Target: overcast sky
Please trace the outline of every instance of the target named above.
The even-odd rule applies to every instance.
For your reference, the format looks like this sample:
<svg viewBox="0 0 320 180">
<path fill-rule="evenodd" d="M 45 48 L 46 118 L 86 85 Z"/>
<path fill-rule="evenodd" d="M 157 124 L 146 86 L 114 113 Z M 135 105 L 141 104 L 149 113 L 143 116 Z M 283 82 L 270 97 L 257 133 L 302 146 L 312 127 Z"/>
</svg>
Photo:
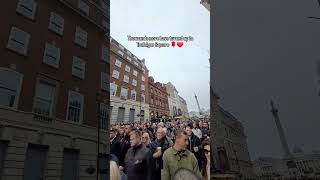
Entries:
<svg viewBox="0 0 320 180">
<path fill-rule="evenodd" d="M 141 0 L 111 0 L 110 5 L 110 20 L 111 36 L 139 58 L 145 58 L 147 67 L 151 76 L 157 81 L 163 83 L 172 82 L 176 87 L 180 94 L 187 102 L 188 110 L 198 110 L 194 96 L 196 92 L 201 108 L 208 109 L 210 105 L 209 94 L 209 55 L 207 51 L 210 49 L 210 13 L 200 4 L 200 0 L 163 0 L 159 1 Z M 147 48 L 137 47 L 136 43 L 128 40 L 127 35 L 136 36 L 193 36 L 195 41 L 186 43 L 180 49 L 176 47 L 158 48 Z"/>
<path fill-rule="evenodd" d="M 307 19 L 308 16 L 320 16 L 320 8 L 317 8 L 317 0 L 312 0 L 217 0 L 215 6 L 214 32 L 214 36 L 215 72 L 215 89 L 220 96 L 222 106 L 236 116 L 244 125 L 248 138 L 249 148 L 252 159 L 262 156 L 282 156 L 282 150 L 277 130 L 272 116 L 270 112 L 270 99 L 273 98 L 279 110 L 279 114 L 291 151 L 295 145 L 301 147 L 306 151 L 320 149 L 320 97 L 316 95 L 318 88 L 315 61 L 320 58 L 320 21 Z"/>
</svg>

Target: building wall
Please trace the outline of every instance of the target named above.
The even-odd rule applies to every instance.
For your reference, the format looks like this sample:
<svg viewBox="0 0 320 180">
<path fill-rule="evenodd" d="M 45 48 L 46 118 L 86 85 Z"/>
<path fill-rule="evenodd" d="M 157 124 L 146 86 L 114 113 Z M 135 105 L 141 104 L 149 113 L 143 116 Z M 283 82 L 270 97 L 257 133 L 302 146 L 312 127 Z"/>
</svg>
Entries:
<svg viewBox="0 0 320 180">
<path fill-rule="evenodd" d="M 105 31 L 104 31 L 83 18 L 68 7 L 55 0 L 41 1 L 37 1 L 36 15 L 34 20 L 27 19 L 26 17 L 16 13 L 16 9 L 18 0 L 14 0 L 9 2 L 4 9 L 0 12 L 2 25 L 0 32 L 1 36 L 0 43 L 0 67 L 4 67 L 9 68 L 11 64 L 15 66 L 15 70 L 23 75 L 23 79 L 18 108 L 20 110 L 28 112 L 32 111 L 34 97 L 37 78 L 41 75 L 59 83 L 59 93 L 57 97 L 57 103 L 55 112 L 55 116 L 60 119 L 65 119 L 67 112 L 68 90 L 76 90 L 85 96 L 84 104 L 84 123 L 95 127 L 97 119 L 91 116 L 96 113 L 96 93 L 100 91 L 100 72 L 104 72 L 109 73 L 108 64 L 101 60 L 101 46 L 109 44 L 105 41 Z M 20 55 L 6 48 L 11 28 L 15 26 L 24 31 L 29 33 L 31 37 L 29 44 L 27 56 Z M 43 59 L 46 42 L 54 42 L 61 50 L 59 69 L 43 63 Z M 48 26 L 51 10 L 59 13 L 64 19 L 65 23 L 64 28 L 64 32 L 62 37 L 48 30 Z M 72 56 L 77 56 L 86 61 L 85 79 L 82 80 L 72 75 Z M 76 25 L 83 27 L 88 33 L 88 39 L 87 48 L 81 48 L 74 43 Z"/>
<path fill-rule="evenodd" d="M 159 118 L 163 116 L 168 117 L 170 113 L 169 109 L 168 98 L 168 94 L 165 85 L 162 84 L 158 82 L 154 82 L 154 79 L 151 77 L 149 77 L 149 83 L 148 87 L 150 103 L 150 117 L 151 119 L 156 118 Z"/>
<path fill-rule="evenodd" d="M 181 100 L 181 98 L 178 94 L 178 92 L 175 87 L 171 82 L 169 82 L 165 85 L 168 93 L 168 100 L 169 106 L 170 116 L 174 117 L 177 116 L 184 115 L 188 117 L 188 113 L 187 104 L 186 104 L 184 99 L 182 98 L 184 100 Z M 183 101 L 185 102 L 182 102 Z"/>
<path fill-rule="evenodd" d="M 251 161 L 247 143 L 247 139 L 244 133 L 243 125 L 233 116 L 218 105 L 216 105 L 217 111 L 217 115 L 216 115 L 218 119 L 221 123 L 221 131 L 223 138 L 223 146 L 226 152 L 229 168 L 226 172 L 235 174 L 239 173 L 242 174 L 243 178 L 250 178 L 254 177 L 253 166 Z"/>
<path fill-rule="evenodd" d="M 0 32 L 0 71 L 6 70 L 22 74 L 21 88 L 18 88 L 17 100 L 17 106 L 12 107 L 4 106 L 0 101 L 0 141 L 6 141 L 8 145 L 3 163 L 2 180 L 23 180 L 27 148 L 29 144 L 44 145 L 48 147 L 44 169 L 44 179 L 61 180 L 63 153 L 64 148 L 79 149 L 79 179 L 83 180 L 96 179 L 96 174 L 87 174 L 86 169 L 91 165 L 96 169 L 97 148 L 97 125 L 98 121 L 97 112 L 97 93 L 102 93 L 102 99 L 98 100 L 108 102 L 107 91 L 101 89 L 101 72 L 109 73 L 109 64 L 102 59 L 102 45 L 108 48 L 109 38 L 105 36 L 109 33 L 109 14 L 100 7 L 101 3 L 105 3 L 107 10 L 109 5 L 107 1 L 101 1 L 97 4 L 84 0 L 89 6 L 90 12 L 88 16 L 81 13 L 77 6 L 78 0 L 72 0 L 60 1 L 56 0 L 36 1 L 35 19 L 30 19 L 16 12 L 18 0 L 11 0 L 1 7 L 0 16 L 1 27 Z M 57 86 L 52 106 L 53 110 L 49 117 L 44 117 L 33 112 L 35 93 L 39 77 L 49 83 L 54 82 Z M 80 92 L 83 96 L 83 121 L 78 123 L 67 120 L 68 94 L 69 90 Z M 11 27 L 16 27 L 30 34 L 29 44 L 25 55 L 19 54 L 7 48 Z M 54 44 L 60 49 L 60 59 L 58 68 L 47 65 L 43 61 L 45 46 L 46 42 Z M 64 20 L 64 28 L 63 35 L 58 35 L 48 29 L 51 11 L 58 13 Z M 84 79 L 77 78 L 72 73 L 72 59 L 74 55 L 84 60 L 86 64 Z M 80 47 L 74 43 L 76 26 L 80 26 L 88 33 L 87 48 Z M 109 150 L 107 144 L 108 134 L 105 130 L 101 130 L 101 145 L 100 153 L 107 154 Z"/>
<path fill-rule="evenodd" d="M 117 86 L 117 90 L 115 96 L 110 95 L 111 104 L 112 108 L 111 119 L 111 123 L 118 122 L 118 111 L 119 107 L 125 108 L 124 122 L 129 122 L 129 116 L 130 108 L 135 109 L 135 114 L 134 121 L 139 121 L 140 119 L 137 115 L 140 114 L 140 105 L 142 110 L 144 110 L 144 117 L 140 120 L 144 121 L 149 119 L 149 100 L 148 81 L 148 77 L 149 72 L 144 63 L 144 59 L 140 60 L 127 49 L 114 39 L 112 37 L 110 40 L 110 83 L 115 83 Z M 127 98 L 120 98 L 121 92 L 121 87 L 128 89 L 128 94 Z M 112 77 L 113 70 L 119 71 L 119 78 Z M 132 100 L 131 94 L 132 90 L 136 92 L 136 100 Z M 124 76 L 126 75 L 130 78 L 128 83 L 124 82 Z M 133 79 L 137 81 L 137 85 L 135 87 L 132 83 Z M 121 67 L 116 66 L 117 60 L 121 62 Z M 143 94 L 145 98 L 145 102 L 140 103 Z M 130 72 L 125 71 L 126 66 L 130 67 Z M 145 85 L 145 90 L 141 89 L 141 85 Z M 133 75 L 134 70 L 137 72 L 137 76 Z M 144 77 L 144 81 L 142 80 Z"/>
</svg>

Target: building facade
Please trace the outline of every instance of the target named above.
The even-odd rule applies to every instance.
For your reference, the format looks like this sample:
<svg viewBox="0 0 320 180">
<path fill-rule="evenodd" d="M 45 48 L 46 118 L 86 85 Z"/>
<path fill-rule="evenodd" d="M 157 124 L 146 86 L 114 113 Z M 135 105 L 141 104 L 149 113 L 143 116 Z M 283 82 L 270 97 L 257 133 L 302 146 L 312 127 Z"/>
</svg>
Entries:
<svg viewBox="0 0 320 180">
<path fill-rule="evenodd" d="M 108 135 L 105 131 L 108 127 L 109 97 L 108 93 L 109 55 L 109 1 L 101 0 L 97 1 L 85 0 L 10 0 L 1 8 L 0 15 L 1 26 L 0 33 L 0 149 L 0 179 L 11 179 L 16 180 L 41 178 L 54 180 L 63 179 L 96 179 L 96 171 L 87 171 L 97 169 L 97 146 L 98 108 L 100 108 L 100 152 L 104 159 L 100 167 L 106 166 L 106 161 L 108 149 Z M 108 178 L 105 174 L 103 178 Z"/>
<path fill-rule="evenodd" d="M 166 83 L 168 84 L 165 84 L 168 95 L 168 100 L 170 117 L 173 118 L 175 117 L 185 115 L 183 116 L 189 117 L 189 115 L 186 101 L 181 97 L 178 94 L 178 92 L 174 85 L 170 82 Z"/>
<path fill-rule="evenodd" d="M 185 99 L 180 96 L 179 97 L 179 103 L 178 114 L 187 118 L 189 118 L 189 114 L 186 101 L 185 100 Z"/>
<path fill-rule="evenodd" d="M 152 121 L 160 118 L 164 118 L 162 119 L 169 117 L 170 112 L 169 109 L 168 98 L 168 94 L 166 88 L 166 87 L 164 84 L 157 82 L 154 81 L 153 77 L 150 76 L 149 79 L 148 92 L 149 90 L 150 107 L 149 112 L 150 110 L 150 120 Z"/>
<path fill-rule="evenodd" d="M 140 60 L 127 49 L 124 47 L 114 39 L 110 38 L 110 79 L 110 91 L 111 123 L 122 122 L 127 122 L 144 121 L 149 119 L 149 104 L 148 77 L 149 72 L 145 65 L 145 59 Z"/>
<path fill-rule="evenodd" d="M 245 179 L 254 179 L 254 175 L 253 166 L 251 161 L 247 142 L 247 138 L 244 132 L 244 129 L 240 121 L 239 121 L 231 114 L 227 111 L 222 108 L 218 103 L 219 96 L 215 96 L 215 111 L 214 115 L 217 120 L 213 123 L 213 127 L 217 127 L 216 123 L 219 123 L 219 128 L 214 131 L 212 135 L 214 137 L 219 137 L 219 139 L 213 141 L 214 150 L 218 151 L 214 153 L 215 159 L 215 167 L 223 173 L 232 174 L 240 178 Z"/>
<path fill-rule="evenodd" d="M 287 160 L 278 158 L 264 157 L 259 158 L 254 161 L 254 170 L 257 180 L 282 180 L 298 178 L 299 179 L 320 179 L 320 153 L 318 152 L 307 153 L 301 152 L 297 152 L 293 154 L 294 160 L 294 165 L 290 168 L 288 167 Z"/>
</svg>

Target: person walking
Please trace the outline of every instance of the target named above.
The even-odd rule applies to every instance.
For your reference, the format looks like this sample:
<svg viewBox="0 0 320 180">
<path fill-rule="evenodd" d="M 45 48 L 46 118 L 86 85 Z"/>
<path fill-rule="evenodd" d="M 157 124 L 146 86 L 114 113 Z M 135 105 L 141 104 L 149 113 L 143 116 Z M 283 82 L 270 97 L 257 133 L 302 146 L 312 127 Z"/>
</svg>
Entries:
<svg viewBox="0 0 320 180">
<path fill-rule="evenodd" d="M 168 142 L 164 128 L 158 128 L 157 132 L 156 133 L 156 140 L 151 143 L 150 145 L 150 149 L 153 155 L 153 160 L 154 164 L 153 171 L 153 179 L 156 180 L 161 180 L 161 170 L 163 169 L 163 165 L 162 158 L 164 152 L 170 147 L 170 143 Z"/>
<path fill-rule="evenodd" d="M 199 169 L 203 168 L 202 167 L 201 154 L 202 149 L 201 148 L 201 141 L 197 136 L 193 134 L 192 129 L 192 125 L 188 125 L 186 128 L 186 131 L 188 135 L 188 144 L 187 149 L 193 153 L 197 159 L 198 161 Z"/>
<path fill-rule="evenodd" d="M 188 169 L 196 174 L 200 177 L 201 177 L 197 160 L 193 153 L 188 150 L 187 151 L 188 138 L 188 134 L 182 129 L 177 129 L 175 133 L 175 140 L 176 138 L 174 145 L 165 151 L 162 158 L 163 160 L 163 172 L 161 180 L 172 180 L 172 179 L 177 171 L 178 170 L 182 168 Z"/>
<path fill-rule="evenodd" d="M 110 131 L 110 154 L 112 154 L 116 156 L 118 160 L 121 156 L 121 153 L 120 152 L 121 148 L 120 137 L 117 129 L 111 128 Z"/>
<path fill-rule="evenodd" d="M 141 139 L 142 135 L 140 131 L 139 130 L 135 130 L 130 133 L 130 144 L 131 146 L 127 153 L 125 157 L 125 162 L 124 173 L 127 174 L 128 180 L 152 180 L 152 155 L 150 150 L 142 144 Z"/>
</svg>

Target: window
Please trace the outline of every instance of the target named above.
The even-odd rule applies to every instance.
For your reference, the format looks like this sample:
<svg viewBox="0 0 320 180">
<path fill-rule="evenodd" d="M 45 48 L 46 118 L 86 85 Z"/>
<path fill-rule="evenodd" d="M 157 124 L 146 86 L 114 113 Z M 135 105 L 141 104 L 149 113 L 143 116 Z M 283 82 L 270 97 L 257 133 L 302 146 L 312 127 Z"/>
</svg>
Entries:
<svg viewBox="0 0 320 180">
<path fill-rule="evenodd" d="M 133 79 L 132 80 L 132 84 L 133 86 L 137 86 L 137 80 Z"/>
<path fill-rule="evenodd" d="M 127 56 L 127 61 L 128 59 L 131 63 L 132 60 L 131 57 Z"/>
<path fill-rule="evenodd" d="M 54 67 L 57 68 L 59 68 L 60 52 L 60 48 L 58 48 L 54 45 L 49 43 L 46 43 L 45 48 L 44 56 L 43 61 L 44 63 Z"/>
<path fill-rule="evenodd" d="M 85 78 L 85 70 L 86 62 L 83 60 L 75 56 L 73 56 L 72 74 L 75 76 L 80 78 L 83 79 Z"/>
<path fill-rule="evenodd" d="M 114 83 L 110 83 L 110 93 L 112 96 L 116 96 L 117 89 L 117 85 Z"/>
<path fill-rule="evenodd" d="M 127 99 L 128 93 L 128 89 L 124 88 L 121 88 L 120 98 Z"/>
<path fill-rule="evenodd" d="M 62 174 L 62 180 L 66 180 L 77 179 L 79 172 L 79 150 L 73 149 L 69 149 L 65 148 L 63 154 Z"/>
<path fill-rule="evenodd" d="M 23 179 L 34 179 L 32 180 L 38 179 L 42 179 L 42 177 L 44 177 L 45 164 L 48 150 L 48 146 L 44 146 L 40 145 L 29 144 L 27 148 L 26 156 L 25 160 L 24 169 L 24 173 L 23 171 L 24 176 Z"/>
<path fill-rule="evenodd" d="M 107 130 L 107 124 L 109 117 L 110 112 L 107 105 L 102 103 L 100 103 L 100 112 L 99 110 L 100 114 L 99 113 L 100 121 L 100 128 L 106 130 Z"/>
<path fill-rule="evenodd" d="M 109 62 L 109 52 L 108 48 L 104 45 L 102 47 L 102 57 L 103 61 L 108 62 Z"/>
<path fill-rule="evenodd" d="M 136 91 L 132 90 L 131 93 L 131 100 L 136 101 Z"/>
<path fill-rule="evenodd" d="M 124 47 L 123 46 L 119 44 L 119 48 L 123 51 L 124 51 Z"/>
<path fill-rule="evenodd" d="M 130 66 L 126 65 L 125 70 L 126 72 L 130 73 Z"/>
<path fill-rule="evenodd" d="M 138 57 L 134 56 L 134 60 L 137 60 L 137 58 Z"/>
<path fill-rule="evenodd" d="M 112 77 L 113 77 L 117 79 L 119 78 L 119 72 L 115 70 L 113 70 L 113 72 Z"/>
<path fill-rule="evenodd" d="M 145 77 L 143 75 L 142 77 L 142 81 L 145 81 Z"/>
<path fill-rule="evenodd" d="M 124 76 L 123 81 L 127 83 L 129 83 L 129 76 L 125 75 Z"/>
<path fill-rule="evenodd" d="M 110 90 L 109 89 L 108 85 L 109 83 L 108 78 L 108 74 L 104 72 L 101 72 L 100 76 L 101 76 L 100 80 L 101 78 L 101 89 L 105 90 L 106 91 Z"/>
<path fill-rule="evenodd" d="M 14 107 L 16 108 L 18 103 L 18 99 L 20 94 L 21 87 L 23 76 L 23 75 L 10 69 L 2 68 L 0 68 L 0 105 L 6 106 L 9 107 Z"/>
<path fill-rule="evenodd" d="M 120 50 L 118 50 L 118 53 L 122 56 L 124 56 L 124 53 Z"/>
<path fill-rule="evenodd" d="M 120 68 L 121 68 L 122 62 L 120 60 L 116 59 L 115 65 Z"/>
<path fill-rule="evenodd" d="M 135 60 L 134 65 L 139 66 L 138 61 L 137 63 Z"/>
<path fill-rule="evenodd" d="M 135 69 L 133 72 L 133 75 L 137 77 L 138 73 Z"/>
<path fill-rule="evenodd" d="M 77 92 L 71 91 L 69 91 L 68 104 L 67 120 L 74 122 L 80 123 L 82 122 L 83 114 L 83 95 Z"/>
<path fill-rule="evenodd" d="M 8 41 L 7 48 L 12 50 L 18 53 L 23 55 L 27 55 L 27 52 L 30 38 L 30 34 L 21 30 L 21 29 L 14 27 L 12 27 L 10 33 L 9 39 Z"/>
<path fill-rule="evenodd" d="M 64 18 L 57 14 L 58 13 L 52 12 L 51 13 L 50 19 L 49 26 L 48 28 L 54 32 L 60 35 L 63 35 L 64 27 Z"/>
<path fill-rule="evenodd" d="M 145 74 L 145 69 L 143 67 L 142 72 L 143 70 L 143 74 Z"/>
<path fill-rule="evenodd" d="M 135 114 L 135 109 L 130 109 L 129 116 L 129 120 L 130 122 L 134 122 Z"/>
<path fill-rule="evenodd" d="M 151 99 L 151 104 L 153 104 L 153 99 Z"/>
<path fill-rule="evenodd" d="M 78 3 L 78 8 L 87 15 L 89 15 L 89 9 L 90 9 L 88 5 L 82 0 L 79 0 Z"/>
<path fill-rule="evenodd" d="M 118 114 L 117 121 L 122 122 L 124 121 L 124 118 L 125 108 L 119 107 L 118 112 Z"/>
<path fill-rule="evenodd" d="M 141 85 L 141 90 L 144 91 L 145 91 L 145 85 Z"/>
<path fill-rule="evenodd" d="M 37 3 L 33 0 L 19 0 L 16 11 L 17 12 L 20 14 L 21 14 L 33 20 L 35 16 L 36 9 Z"/>
<path fill-rule="evenodd" d="M 54 104 L 55 98 L 56 89 L 56 85 L 45 82 L 40 80 L 36 88 L 35 96 L 33 108 L 33 112 L 37 114 L 42 115 L 49 117 L 51 117 L 53 113 Z"/>
<path fill-rule="evenodd" d="M 131 52 L 127 50 L 127 53 L 129 56 L 132 56 L 132 53 Z M 130 58 L 131 59 L 131 58 Z M 131 60 L 130 60 L 131 61 Z"/>
<path fill-rule="evenodd" d="M 143 102 L 144 104 L 145 100 L 145 95 L 142 94 L 141 97 L 141 102 Z"/>
<path fill-rule="evenodd" d="M 141 110 L 140 113 L 141 117 L 140 115 L 140 120 L 143 121 L 144 121 L 144 110 Z"/>
<path fill-rule="evenodd" d="M 75 39 L 75 43 L 81 46 L 82 47 L 86 48 L 87 46 L 87 39 L 88 33 L 80 27 L 78 25 L 76 28 Z"/>
</svg>

